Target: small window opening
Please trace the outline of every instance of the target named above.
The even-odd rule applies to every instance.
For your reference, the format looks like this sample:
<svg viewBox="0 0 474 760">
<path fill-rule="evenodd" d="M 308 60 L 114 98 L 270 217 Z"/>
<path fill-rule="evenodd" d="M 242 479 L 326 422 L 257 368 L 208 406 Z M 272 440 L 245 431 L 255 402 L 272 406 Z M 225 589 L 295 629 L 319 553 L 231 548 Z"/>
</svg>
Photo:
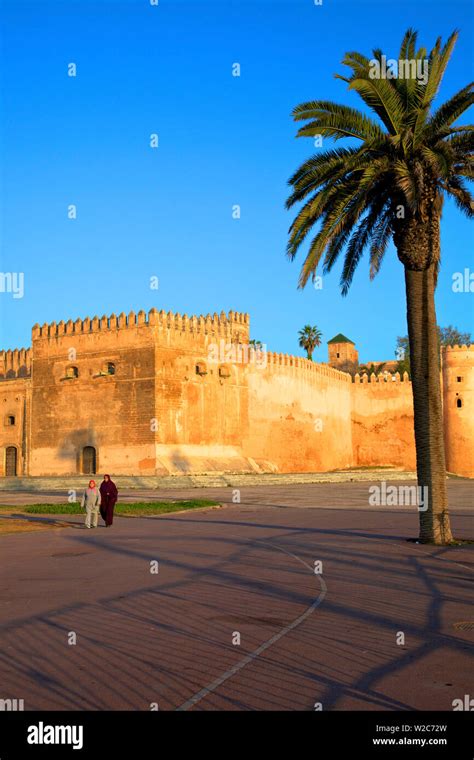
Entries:
<svg viewBox="0 0 474 760">
<path fill-rule="evenodd" d="M 66 371 L 66 377 L 69 378 L 77 378 L 79 374 L 78 369 L 77 367 L 73 366 L 72 367 L 68 367 Z"/>
<path fill-rule="evenodd" d="M 457 408 L 462 408 L 462 400 L 461 398 L 457 398 L 456 400 L 456 404 Z"/>
<path fill-rule="evenodd" d="M 6 424 L 9 426 L 14 426 L 15 424 L 15 416 L 13 415 L 8 415 L 7 417 Z"/>
</svg>

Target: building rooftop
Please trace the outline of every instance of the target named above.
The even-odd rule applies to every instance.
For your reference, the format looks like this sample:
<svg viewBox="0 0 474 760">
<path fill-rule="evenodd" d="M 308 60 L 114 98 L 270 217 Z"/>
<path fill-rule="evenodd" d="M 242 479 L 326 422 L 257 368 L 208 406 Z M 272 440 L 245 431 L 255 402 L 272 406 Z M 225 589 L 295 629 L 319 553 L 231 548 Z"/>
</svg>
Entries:
<svg viewBox="0 0 474 760">
<path fill-rule="evenodd" d="M 341 343 L 349 343 L 353 345 L 356 345 L 353 341 L 349 339 L 341 333 L 339 333 L 330 340 L 329 339 L 328 344 Z"/>
</svg>

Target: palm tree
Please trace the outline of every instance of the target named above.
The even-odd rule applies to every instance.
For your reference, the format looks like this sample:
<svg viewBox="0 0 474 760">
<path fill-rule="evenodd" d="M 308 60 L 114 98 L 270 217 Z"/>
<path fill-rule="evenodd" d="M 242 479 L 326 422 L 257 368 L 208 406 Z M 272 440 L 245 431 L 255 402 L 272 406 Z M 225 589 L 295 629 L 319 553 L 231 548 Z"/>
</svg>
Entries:
<svg viewBox="0 0 474 760">
<path fill-rule="evenodd" d="M 312 361 L 312 355 L 315 348 L 320 346 L 321 343 L 322 333 L 316 326 L 305 325 L 303 329 L 299 331 L 299 346 L 303 348 L 307 353 L 307 358 Z"/>
<path fill-rule="evenodd" d="M 457 38 L 454 32 L 443 46 L 440 38 L 428 55 L 424 48 L 416 49 L 417 33 L 409 28 L 402 40 L 399 59 L 403 62 L 413 62 L 418 71 L 428 71 L 426 76 L 378 78 L 376 68 L 386 64 L 380 49 L 374 50 L 372 61 L 356 51 L 347 53 L 342 62 L 352 70 L 347 77 L 340 76 L 373 113 L 369 115 L 350 107 L 326 101 L 311 101 L 297 106 L 293 112 L 294 120 L 309 122 L 300 128 L 298 136 L 320 135 L 335 139 L 354 138 L 349 147 L 328 150 L 305 161 L 289 180 L 292 190 L 286 208 L 305 200 L 290 228 L 287 252 L 293 260 L 305 238 L 313 229 L 313 236 L 301 270 L 299 284 L 303 288 L 310 276 L 314 277 L 323 255 L 323 272 L 329 272 L 344 249 L 345 253 L 341 277 L 341 294 L 346 295 L 365 248 L 370 248 L 370 278 L 378 272 L 389 242 L 393 238 L 399 260 L 404 265 L 413 395 L 418 485 L 428 487 L 429 508 L 420 512 L 420 541 L 441 544 L 452 542 L 448 510 L 437 333 L 434 295 L 440 259 L 440 220 L 444 195 L 451 196 L 459 209 L 469 217 L 474 216 L 474 203 L 464 181 L 473 177 L 474 126 L 452 126 L 474 101 L 473 84 L 467 85 L 433 111 L 432 106 Z"/>
</svg>

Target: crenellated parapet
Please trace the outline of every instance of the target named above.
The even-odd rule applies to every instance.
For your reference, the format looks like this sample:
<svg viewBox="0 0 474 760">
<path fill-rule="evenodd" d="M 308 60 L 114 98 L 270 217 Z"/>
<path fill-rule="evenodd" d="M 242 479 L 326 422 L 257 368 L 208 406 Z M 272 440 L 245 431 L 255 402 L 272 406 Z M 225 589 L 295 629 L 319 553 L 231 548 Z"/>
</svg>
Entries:
<svg viewBox="0 0 474 760">
<path fill-rule="evenodd" d="M 0 380 L 5 380 L 19 378 L 25 378 L 31 376 L 31 349 L 20 348 L 12 350 L 0 351 Z"/>
<path fill-rule="evenodd" d="M 451 346 L 452 345 L 444 346 L 442 347 L 442 351 L 448 354 L 455 351 L 465 351 L 474 350 L 474 344 L 470 344 L 466 345 L 467 344 L 459 345 L 458 344 Z"/>
<path fill-rule="evenodd" d="M 348 383 L 352 382 L 349 374 L 335 369 L 325 364 L 319 364 L 305 358 L 286 354 L 270 352 L 265 352 L 264 355 L 266 359 L 266 365 L 274 368 L 285 367 L 283 368 L 293 367 L 300 372 L 304 372 L 316 377 L 327 377 L 339 381 Z"/>
<path fill-rule="evenodd" d="M 464 345 L 444 346 L 441 349 L 441 358 L 443 367 L 454 367 L 458 365 L 466 365 L 466 363 L 471 363 L 474 367 L 474 344 L 467 345 L 463 344 Z"/>
<path fill-rule="evenodd" d="M 61 337 L 71 335 L 81 335 L 95 333 L 105 333 L 139 327 L 155 327 L 181 333 L 198 334 L 202 335 L 211 334 L 217 337 L 230 337 L 237 333 L 243 338 L 248 337 L 249 323 L 249 314 L 230 311 L 227 316 L 224 312 L 197 316 L 163 311 L 153 308 L 146 312 L 141 310 L 136 314 L 133 310 L 128 314 L 124 313 L 90 317 L 80 319 L 40 324 L 35 324 L 32 329 L 32 340 L 36 340 Z"/>
<path fill-rule="evenodd" d="M 361 374 L 356 373 L 353 379 L 353 383 L 356 385 L 385 386 L 383 387 L 404 383 L 411 385 L 411 381 L 407 372 L 405 371 L 402 377 L 399 372 L 393 373 L 370 373 L 370 375 L 366 373 Z"/>
</svg>

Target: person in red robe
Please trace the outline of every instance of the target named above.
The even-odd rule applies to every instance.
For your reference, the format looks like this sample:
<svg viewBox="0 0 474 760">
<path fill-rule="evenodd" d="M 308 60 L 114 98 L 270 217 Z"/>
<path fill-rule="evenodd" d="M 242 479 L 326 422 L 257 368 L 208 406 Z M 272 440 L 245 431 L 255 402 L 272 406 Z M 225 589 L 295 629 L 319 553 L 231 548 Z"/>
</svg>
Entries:
<svg viewBox="0 0 474 760">
<path fill-rule="evenodd" d="M 118 491 L 115 484 L 111 481 L 110 476 L 106 474 L 100 487 L 101 502 L 100 511 L 102 517 L 107 527 L 111 526 L 113 523 L 114 508 L 118 497 Z"/>
</svg>

